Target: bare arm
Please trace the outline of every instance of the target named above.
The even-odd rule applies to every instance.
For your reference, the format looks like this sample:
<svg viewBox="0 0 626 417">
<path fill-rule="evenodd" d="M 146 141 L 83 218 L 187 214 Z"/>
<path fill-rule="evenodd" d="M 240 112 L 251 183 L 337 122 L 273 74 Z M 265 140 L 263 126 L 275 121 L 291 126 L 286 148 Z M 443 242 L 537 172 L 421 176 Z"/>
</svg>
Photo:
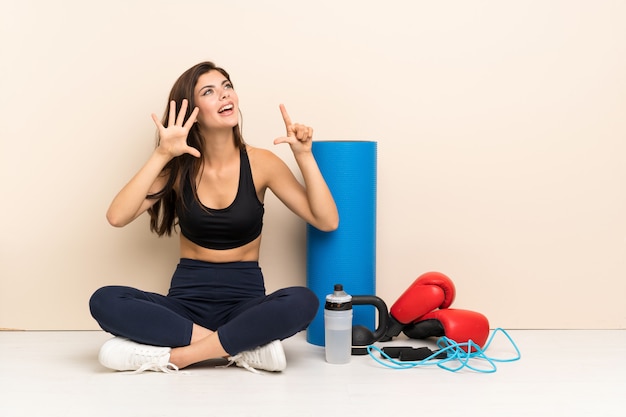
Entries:
<svg viewBox="0 0 626 417">
<path fill-rule="evenodd" d="M 165 185 L 166 178 L 160 175 L 170 158 L 155 150 L 149 159 L 137 173 L 119 192 L 113 200 L 107 212 L 106 217 L 110 224 L 116 227 L 122 227 L 130 223 L 154 204 L 158 200 L 154 199 L 147 199 L 146 196 L 159 190 Z"/>
<path fill-rule="evenodd" d="M 148 160 L 132 179 L 123 187 L 113 200 L 106 214 L 107 219 L 112 226 L 122 227 L 130 223 L 154 204 L 158 200 L 152 199 L 147 199 L 146 196 L 162 189 L 168 179 L 162 173 L 164 168 L 171 159 L 186 153 L 199 157 L 201 152 L 187 145 L 187 135 L 197 116 L 198 108 L 194 109 L 188 120 L 184 123 L 184 117 L 187 107 L 187 101 L 183 100 L 178 117 L 175 113 L 176 105 L 172 102 L 170 106 L 169 123 L 166 129 L 155 114 L 151 115 L 159 131 L 159 145 L 154 151 Z"/>
<path fill-rule="evenodd" d="M 338 227 L 339 219 L 337 207 L 330 191 L 319 169 L 311 150 L 313 129 L 300 124 L 293 124 L 284 106 L 282 104 L 280 108 L 286 127 L 287 136 L 275 139 L 274 144 L 289 143 L 304 180 L 304 187 L 300 185 L 285 165 L 277 167 L 276 174 L 270 183 L 270 189 L 293 211 L 313 226 L 324 231 L 332 231 Z"/>
</svg>

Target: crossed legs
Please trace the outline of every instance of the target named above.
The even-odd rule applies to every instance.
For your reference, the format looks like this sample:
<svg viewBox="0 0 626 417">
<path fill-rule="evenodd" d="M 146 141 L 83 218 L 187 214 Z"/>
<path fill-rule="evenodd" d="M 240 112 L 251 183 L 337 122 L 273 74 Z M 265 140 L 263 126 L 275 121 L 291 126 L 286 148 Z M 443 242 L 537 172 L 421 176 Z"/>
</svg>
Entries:
<svg viewBox="0 0 626 417">
<path fill-rule="evenodd" d="M 180 368 L 205 360 L 230 356 L 255 348 L 275 340 L 282 340 L 306 328 L 317 312 L 318 300 L 310 290 L 302 287 L 290 287 L 262 297 L 256 297 L 240 303 L 229 311 L 220 322 L 215 322 L 215 331 L 194 322 L 194 316 L 175 299 L 157 294 L 145 292 L 129 287 L 112 286 L 99 289 L 90 299 L 90 308 L 93 316 L 104 330 L 117 336 L 122 336 L 142 344 L 167 347 L 171 348 L 169 362 Z"/>
</svg>

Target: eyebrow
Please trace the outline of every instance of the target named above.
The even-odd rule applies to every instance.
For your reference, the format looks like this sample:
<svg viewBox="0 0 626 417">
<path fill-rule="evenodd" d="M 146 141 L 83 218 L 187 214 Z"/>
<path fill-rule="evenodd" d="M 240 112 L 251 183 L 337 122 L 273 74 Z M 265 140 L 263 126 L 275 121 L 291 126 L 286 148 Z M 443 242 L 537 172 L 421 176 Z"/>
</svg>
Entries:
<svg viewBox="0 0 626 417">
<path fill-rule="evenodd" d="M 206 85 L 202 87 L 199 88 L 198 92 L 200 92 L 205 89 L 210 88 L 215 88 L 215 85 L 211 85 L 213 84 L 209 85 Z M 221 84 L 222 86 L 229 83 L 231 82 L 227 79 L 225 79 Z"/>
</svg>

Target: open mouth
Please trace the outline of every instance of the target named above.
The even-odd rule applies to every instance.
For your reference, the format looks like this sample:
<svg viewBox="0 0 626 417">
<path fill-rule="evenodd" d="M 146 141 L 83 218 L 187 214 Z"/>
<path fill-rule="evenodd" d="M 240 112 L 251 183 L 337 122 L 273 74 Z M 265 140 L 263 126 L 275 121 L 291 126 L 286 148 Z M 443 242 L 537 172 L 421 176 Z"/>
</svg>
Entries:
<svg viewBox="0 0 626 417">
<path fill-rule="evenodd" d="M 218 113 L 222 113 L 228 111 L 233 110 L 234 107 L 233 104 L 229 104 L 222 107 L 218 110 Z"/>
</svg>

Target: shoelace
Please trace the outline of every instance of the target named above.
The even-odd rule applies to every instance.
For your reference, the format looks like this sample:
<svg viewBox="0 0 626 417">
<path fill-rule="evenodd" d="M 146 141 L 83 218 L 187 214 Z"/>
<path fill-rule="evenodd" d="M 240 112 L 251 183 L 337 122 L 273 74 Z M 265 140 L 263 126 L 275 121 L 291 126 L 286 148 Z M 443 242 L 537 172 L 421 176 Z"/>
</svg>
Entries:
<svg viewBox="0 0 626 417">
<path fill-rule="evenodd" d="M 179 368 L 175 365 L 170 362 L 163 364 L 159 359 L 163 358 L 163 356 L 158 357 L 148 351 L 136 351 L 135 356 L 133 362 L 137 363 L 138 362 L 141 364 L 138 369 L 132 372 L 132 374 L 137 374 L 142 373 L 146 371 L 154 371 L 168 373 L 175 373 L 179 372 Z M 169 354 L 168 357 L 169 360 Z"/>
<path fill-rule="evenodd" d="M 244 368 L 253 373 L 258 374 L 262 374 L 258 370 L 254 368 L 244 359 L 242 354 L 238 354 L 236 355 L 228 358 L 229 363 L 224 367 L 226 367 L 230 366 L 233 364 Z"/>
<path fill-rule="evenodd" d="M 178 367 L 172 363 L 168 363 L 164 365 L 159 364 L 155 362 L 147 362 L 142 365 L 136 370 L 131 372 L 131 374 L 137 374 L 142 373 L 149 370 L 154 371 L 158 371 L 166 373 L 176 373 L 180 372 Z"/>
</svg>

